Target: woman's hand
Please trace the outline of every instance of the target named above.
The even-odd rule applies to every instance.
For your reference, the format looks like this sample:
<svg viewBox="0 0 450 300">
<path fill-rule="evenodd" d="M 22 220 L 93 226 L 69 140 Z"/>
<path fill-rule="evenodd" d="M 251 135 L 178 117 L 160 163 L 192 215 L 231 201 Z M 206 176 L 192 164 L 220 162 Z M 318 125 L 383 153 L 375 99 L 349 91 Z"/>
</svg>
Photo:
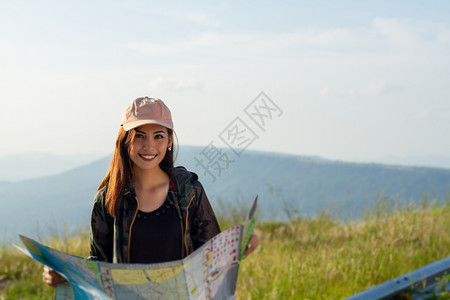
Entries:
<svg viewBox="0 0 450 300">
<path fill-rule="evenodd" d="M 43 275 L 42 273 L 44 283 L 45 283 L 50 286 L 55 287 L 60 284 L 67 284 L 67 281 L 60 275 L 57 272 L 50 268 L 46 266 L 44 266 L 44 270 Z"/>
<path fill-rule="evenodd" d="M 246 250 L 245 250 L 243 258 L 245 258 L 252 252 L 257 248 L 259 241 L 258 243 L 258 239 L 257 235 L 253 234 L 252 234 L 248 243 L 247 246 Z"/>
</svg>

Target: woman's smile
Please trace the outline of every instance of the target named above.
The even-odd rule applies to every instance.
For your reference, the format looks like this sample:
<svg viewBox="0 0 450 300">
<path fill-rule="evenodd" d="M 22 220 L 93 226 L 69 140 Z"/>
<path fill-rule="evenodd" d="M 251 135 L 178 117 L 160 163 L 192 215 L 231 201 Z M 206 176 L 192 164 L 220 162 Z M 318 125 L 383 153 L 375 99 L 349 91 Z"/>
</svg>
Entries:
<svg viewBox="0 0 450 300">
<path fill-rule="evenodd" d="M 156 155 L 144 154 L 139 154 L 139 155 L 142 159 L 146 161 L 150 161 L 154 159 L 157 155 L 155 154 Z"/>
</svg>

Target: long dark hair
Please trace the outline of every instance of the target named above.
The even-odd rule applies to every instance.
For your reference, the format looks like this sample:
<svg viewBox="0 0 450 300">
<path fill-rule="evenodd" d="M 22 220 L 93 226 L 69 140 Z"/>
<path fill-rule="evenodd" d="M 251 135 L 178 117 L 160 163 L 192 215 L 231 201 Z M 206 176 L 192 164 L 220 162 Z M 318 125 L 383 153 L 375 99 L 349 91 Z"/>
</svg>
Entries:
<svg viewBox="0 0 450 300">
<path fill-rule="evenodd" d="M 105 207 L 112 217 L 116 217 L 119 200 L 123 194 L 127 185 L 131 182 L 132 176 L 132 162 L 129 156 L 129 146 L 135 136 L 135 130 L 133 129 L 126 132 L 121 126 L 116 141 L 114 151 L 108 171 L 98 187 L 99 190 L 105 186 L 108 185 L 107 191 L 105 197 Z M 168 128 L 167 127 L 169 138 L 172 137 L 172 151 L 167 151 L 163 159 L 160 164 L 160 167 L 165 168 L 173 168 L 173 154 L 175 150 L 173 138 L 173 130 Z"/>
</svg>

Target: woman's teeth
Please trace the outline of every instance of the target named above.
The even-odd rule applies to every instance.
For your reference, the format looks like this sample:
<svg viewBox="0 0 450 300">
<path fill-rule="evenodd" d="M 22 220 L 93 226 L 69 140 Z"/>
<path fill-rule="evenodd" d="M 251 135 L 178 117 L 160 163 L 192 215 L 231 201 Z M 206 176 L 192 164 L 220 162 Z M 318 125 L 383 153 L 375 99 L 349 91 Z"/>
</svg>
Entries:
<svg viewBox="0 0 450 300">
<path fill-rule="evenodd" d="M 140 156 L 145 159 L 152 159 L 157 155 L 145 155 L 141 154 Z"/>
</svg>

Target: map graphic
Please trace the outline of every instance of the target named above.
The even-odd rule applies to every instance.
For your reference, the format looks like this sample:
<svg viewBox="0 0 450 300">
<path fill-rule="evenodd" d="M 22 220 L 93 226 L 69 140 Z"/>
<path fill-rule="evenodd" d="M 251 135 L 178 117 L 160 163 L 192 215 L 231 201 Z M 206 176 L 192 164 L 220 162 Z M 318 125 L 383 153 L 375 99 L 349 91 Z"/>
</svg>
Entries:
<svg viewBox="0 0 450 300">
<path fill-rule="evenodd" d="M 156 264 L 117 264 L 95 261 L 67 254 L 45 246 L 25 236 L 20 236 L 26 249 L 18 248 L 24 253 L 55 270 L 67 280 L 69 284 L 56 286 L 55 300 L 90 299 L 210 299 L 233 299 L 240 262 L 251 234 L 254 224 L 253 216 L 256 208 L 257 196 L 247 219 L 243 225 L 237 225 L 230 227 L 211 239 L 201 247 L 182 260 Z"/>
</svg>

